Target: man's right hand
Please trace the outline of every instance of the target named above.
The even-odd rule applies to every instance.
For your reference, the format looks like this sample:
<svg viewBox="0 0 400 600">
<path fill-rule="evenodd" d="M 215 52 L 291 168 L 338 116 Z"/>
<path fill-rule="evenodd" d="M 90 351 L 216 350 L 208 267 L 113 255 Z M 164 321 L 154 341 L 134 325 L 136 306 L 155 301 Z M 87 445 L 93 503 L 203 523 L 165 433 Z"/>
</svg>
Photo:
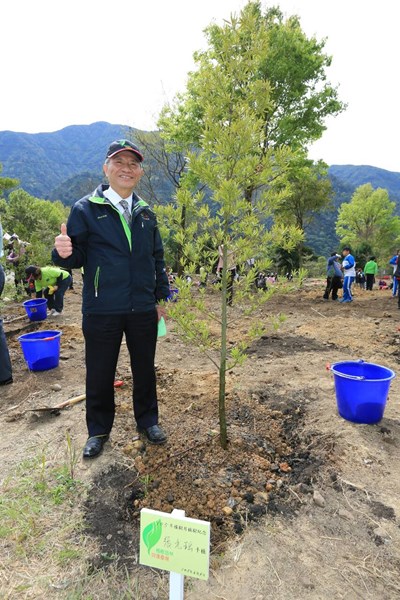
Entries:
<svg viewBox="0 0 400 600">
<path fill-rule="evenodd" d="M 61 233 L 55 237 L 55 248 L 61 258 L 68 258 L 72 253 L 73 249 L 71 239 L 67 234 L 67 228 L 64 222 L 61 226 Z"/>
</svg>

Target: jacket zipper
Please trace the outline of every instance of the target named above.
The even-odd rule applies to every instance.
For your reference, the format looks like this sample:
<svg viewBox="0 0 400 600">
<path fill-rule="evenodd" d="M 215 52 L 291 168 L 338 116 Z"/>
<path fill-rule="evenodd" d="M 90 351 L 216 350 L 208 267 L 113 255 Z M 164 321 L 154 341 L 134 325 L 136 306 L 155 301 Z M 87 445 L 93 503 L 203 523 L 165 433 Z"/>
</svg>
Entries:
<svg viewBox="0 0 400 600">
<path fill-rule="evenodd" d="M 100 267 L 98 266 L 96 270 L 94 281 L 95 293 L 95 297 L 98 297 L 98 287 L 99 283 Z"/>
<path fill-rule="evenodd" d="M 135 217 L 143 211 L 139 210 L 145 208 L 149 206 L 142 200 L 141 199 L 133 206 L 132 213 L 132 219 L 135 211 Z M 95 297 L 98 298 L 98 293 L 100 270 L 100 266 L 98 266 L 96 270 L 94 279 Z M 126 227 L 129 231 L 131 236 L 131 228 L 128 227 L 124 218 L 117 208 L 111 203 L 109 203 L 115 211 L 119 214 L 123 227 L 126 233 Z M 132 251 L 131 245 L 132 243 L 131 238 L 127 235 L 130 248 Z M 142 221 L 142 228 L 144 228 L 144 224 Z M 100 203 L 104 203 L 104 201 Z"/>
</svg>

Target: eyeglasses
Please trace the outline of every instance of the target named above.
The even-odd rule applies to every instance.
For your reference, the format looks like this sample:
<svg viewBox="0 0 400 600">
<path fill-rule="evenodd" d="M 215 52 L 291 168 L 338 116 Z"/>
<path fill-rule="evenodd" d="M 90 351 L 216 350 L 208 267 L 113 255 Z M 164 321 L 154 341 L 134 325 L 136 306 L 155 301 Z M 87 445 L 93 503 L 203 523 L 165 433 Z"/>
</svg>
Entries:
<svg viewBox="0 0 400 600">
<path fill-rule="evenodd" d="M 109 161 L 119 166 L 122 166 L 129 169 L 134 170 L 138 170 L 142 169 L 142 164 L 136 161 L 126 161 L 121 158 L 117 157 L 115 158 L 110 158 Z"/>
</svg>

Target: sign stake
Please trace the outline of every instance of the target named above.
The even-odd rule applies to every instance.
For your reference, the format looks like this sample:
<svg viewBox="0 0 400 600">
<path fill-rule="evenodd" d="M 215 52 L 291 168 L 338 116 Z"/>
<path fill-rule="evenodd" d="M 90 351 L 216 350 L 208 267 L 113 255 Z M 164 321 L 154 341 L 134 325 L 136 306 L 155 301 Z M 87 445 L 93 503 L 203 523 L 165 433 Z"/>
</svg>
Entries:
<svg viewBox="0 0 400 600">
<path fill-rule="evenodd" d="M 188 577 L 207 580 L 209 576 L 210 546 L 210 522 L 186 517 L 184 510 L 175 509 L 170 513 L 144 508 L 140 510 L 140 539 L 139 564 L 170 572 L 169 583 L 169 600 L 184 600 L 184 578 Z"/>
<path fill-rule="evenodd" d="M 178 573 L 170 572 L 169 582 L 170 584 L 169 596 L 169 600 L 184 600 L 184 576 Z M 178 518 L 185 518 L 185 511 L 183 510 L 174 509 L 171 514 Z"/>
</svg>

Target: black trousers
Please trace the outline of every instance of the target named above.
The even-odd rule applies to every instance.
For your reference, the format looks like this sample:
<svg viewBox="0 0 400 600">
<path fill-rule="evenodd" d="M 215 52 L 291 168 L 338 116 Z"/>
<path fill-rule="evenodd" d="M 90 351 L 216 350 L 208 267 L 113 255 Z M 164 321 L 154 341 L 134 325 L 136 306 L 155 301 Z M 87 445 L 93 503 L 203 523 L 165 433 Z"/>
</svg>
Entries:
<svg viewBox="0 0 400 600">
<path fill-rule="evenodd" d="M 62 312 L 64 305 L 64 298 L 65 292 L 69 289 L 71 282 L 71 276 L 66 277 L 68 278 L 63 279 L 61 283 L 58 286 L 58 288 L 54 294 L 43 293 L 47 301 L 47 305 L 49 309 L 54 309 L 58 312 Z"/>
<path fill-rule="evenodd" d="M 327 278 L 327 282 L 325 291 L 323 297 L 325 299 L 329 299 L 329 296 L 331 292 L 332 294 L 332 300 L 336 300 L 338 297 L 338 290 L 342 288 L 342 281 L 341 277 L 337 276 L 333 276 L 333 277 L 328 276 Z"/>
<path fill-rule="evenodd" d="M 366 289 L 370 291 L 372 291 L 375 277 L 373 274 L 366 274 Z"/>
<path fill-rule="evenodd" d="M 12 368 L 8 349 L 5 334 L 3 328 L 3 321 L 0 317 L 0 382 L 6 381 L 12 377 Z M 3 290 L 5 282 L 5 276 L 4 271 L 2 265 L 0 265 L 0 297 Z"/>
<path fill-rule="evenodd" d="M 115 373 L 122 339 L 124 333 L 129 352 L 133 379 L 133 409 L 138 427 L 147 428 L 158 423 L 158 407 L 156 389 L 156 380 L 154 364 L 157 336 L 157 311 L 122 315 L 83 315 L 83 331 L 85 339 L 86 370 L 86 418 L 89 436 L 108 434 L 112 428 L 115 414 L 114 391 Z"/>
</svg>

